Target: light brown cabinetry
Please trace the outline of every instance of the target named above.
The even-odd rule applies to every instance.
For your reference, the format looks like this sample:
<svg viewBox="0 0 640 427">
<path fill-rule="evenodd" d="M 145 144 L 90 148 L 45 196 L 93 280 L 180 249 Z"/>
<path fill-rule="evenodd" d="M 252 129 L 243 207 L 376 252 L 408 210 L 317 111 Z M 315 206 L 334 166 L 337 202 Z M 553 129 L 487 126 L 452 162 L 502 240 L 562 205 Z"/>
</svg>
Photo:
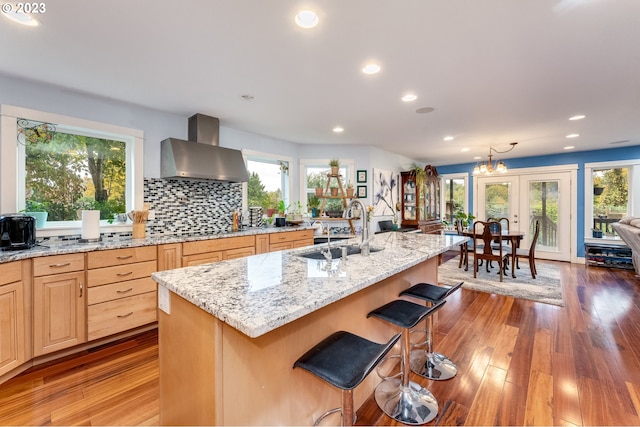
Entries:
<svg viewBox="0 0 640 427">
<path fill-rule="evenodd" d="M 238 237 L 232 237 L 199 241 L 186 242 L 182 244 L 182 266 L 187 267 L 207 263 L 242 257 L 256 254 L 255 241 L 255 236 L 240 236 Z"/>
<path fill-rule="evenodd" d="M 38 356 L 81 344 L 86 341 L 86 322 L 85 318 L 86 290 L 84 263 L 84 254 L 70 254 L 36 258 L 33 261 L 34 278 L 33 283 L 33 348 L 34 356 Z"/>
<path fill-rule="evenodd" d="M 270 252 L 269 251 L 269 234 L 262 234 L 260 235 L 256 235 L 255 240 L 256 255 L 257 254 L 261 254 Z"/>
<path fill-rule="evenodd" d="M 168 270 L 182 267 L 182 243 L 174 243 L 170 244 L 158 245 L 157 249 L 157 253 L 158 271 Z"/>
<path fill-rule="evenodd" d="M 269 251 L 275 251 L 289 249 L 311 245 L 313 245 L 313 230 L 299 230 L 301 231 L 296 231 L 273 233 L 269 235 Z"/>
<path fill-rule="evenodd" d="M 87 334 L 89 341 L 155 322 L 157 318 L 156 310 L 157 290 L 156 284 L 149 275 L 157 270 L 157 247 L 153 246 L 90 252 L 87 256 L 88 305 L 87 310 Z"/>
<path fill-rule="evenodd" d="M 0 265 L 0 376 L 19 366 L 27 360 L 25 329 L 24 292 L 22 277 L 22 268 L 20 260 Z"/>
</svg>

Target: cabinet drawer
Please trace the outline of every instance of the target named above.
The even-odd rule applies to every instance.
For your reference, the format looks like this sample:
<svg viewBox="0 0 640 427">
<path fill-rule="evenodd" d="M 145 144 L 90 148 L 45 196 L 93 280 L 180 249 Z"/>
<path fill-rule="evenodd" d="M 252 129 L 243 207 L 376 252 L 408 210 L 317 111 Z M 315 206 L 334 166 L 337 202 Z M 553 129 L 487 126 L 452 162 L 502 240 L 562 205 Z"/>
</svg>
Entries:
<svg viewBox="0 0 640 427">
<path fill-rule="evenodd" d="M 223 257 L 223 251 L 218 251 L 220 252 L 215 252 L 185 256 L 182 257 L 182 266 L 185 267 L 193 266 L 202 264 L 222 261 Z"/>
<path fill-rule="evenodd" d="M 64 273 L 84 270 L 85 262 L 85 253 L 77 253 L 73 254 L 59 255 L 34 258 L 33 261 L 33 273 L 35 277 L 44 276 L 54 274 Z"/>
<path fill-rule="evenodd" d="M 93 340 L 150 323 L 155 322 L 157 318 L 157 292 L 151 292 L 116 300 L 88 306 L 88 339 Z"/>
<path fill-rule="evenodd" d="M 157 265 L 156 260 L 132 264 L 94 269 L 88 271 L 88 285 L 89 287 L 102 285 L 110 283 L 118 282 L 147 277 L 150 277 L 151 273 L 157 271 Z"/>
<path fill-rule="evenodd" d="M 270 246 L 270 250 L 271 252 L 276 251 L 290 249 L 294 248 L 293 247 L 293 242 L 283 242 L 279 243 L 272 243 Z"/>
<path fill-rule="evenodd" d="M 144 247 L 128 248 L 100 251 L 96 251 L 88 253 L 87 267 L 90 269 L 104 267 L 141 262 L 146 261 L 156 260 L 157 252 L 157 246 L 146 246 Z"/>
<path fill-rule="evenodd" d="M 230 250 L 227 250 L 223 252 L 223 260 L 227 260 L 244 257 L 252 255 L 256 254 L 255 253 L 255 247 L 250 247 L 246 248 L 242 248 Z"/>
<path fill-rule="evenodd" d="M 296 248 L 302 247 L 309 246 L 314 244 L 312 239 L 306 239 L 304 240 L 298 240 L 293 242 L 293 247 Z"/>
<path fill-rule="evenodd" d="M 270 234 L 270 244 L 285 242 L 291 242 L 296 240 L 313 239 L 313 230 L 303 230 L 299 231 L 285 232 L 274 233 Z"/>
<path fill-rule="evenodd" d="M 0 285 L 4 285 L 10 283 L 17 282 L 22 280 L 22 267 L 20 261 L 11 262 L 0 264 Z"/>
<path fill-rule="evenodd" d="M 183 243 L 182 252 L 185 256 L 202 253 L 221 251 L 246 247 L 255 247 L 255 236 L 241 236 L 239 237 L 231 237 L 199 241 L 187 242 Z"/>
<path fill-rule="evenodd" d="M 91 305 L 124 298 L 149 292 L 156 291 L 156 282 L 149 277 L 148 278 L 144 278 L 109 284 L 91 287 L 87 291 L 88 305 Z"/>
</svg>

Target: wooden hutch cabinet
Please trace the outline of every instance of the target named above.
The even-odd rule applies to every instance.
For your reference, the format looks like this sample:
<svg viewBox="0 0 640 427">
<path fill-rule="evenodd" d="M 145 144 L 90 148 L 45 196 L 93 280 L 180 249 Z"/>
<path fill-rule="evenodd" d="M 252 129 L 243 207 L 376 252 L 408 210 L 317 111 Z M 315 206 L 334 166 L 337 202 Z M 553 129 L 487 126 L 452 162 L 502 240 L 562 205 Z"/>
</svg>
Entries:
<svg viewBox="0 0 640 427">
<path fill-rule="evenodd" d="M 440 186 L 437 171 L 434 166 L 427 165 L 425 168 L 425 182 L 421 189 L 417 183 L 415 171 L 409 171 L 401 172 L 401 201 L 402 227 L 413 227 L 422 229 L 423 233 L 436 234 L 440 234 L 444 228 L 440 218 Z"/>
</svg>

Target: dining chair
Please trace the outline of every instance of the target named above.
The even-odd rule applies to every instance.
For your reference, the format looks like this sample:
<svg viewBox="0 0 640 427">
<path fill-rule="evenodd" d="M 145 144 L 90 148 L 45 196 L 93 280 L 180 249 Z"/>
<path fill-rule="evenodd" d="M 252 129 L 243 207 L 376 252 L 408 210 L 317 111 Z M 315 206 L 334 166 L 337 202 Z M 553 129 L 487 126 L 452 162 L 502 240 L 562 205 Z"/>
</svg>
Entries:
<svg viewBox="0 0 640 427">
<path fill-rule="evenodd" d="M 501 283 L 503 280 L 503 273 L 506 273 L 506 267 L 508 263 L 509 252 L 504 250 L 502 243 L 502 227 L 500 223 L 496 221 L 475 221 L 473 227 L 473 235 L 474 241 L 479 240 L 483 242 L 482 248 L 477 247 L 474 253 L 474 278 L 476 278 L 480 260 L 486 260 L 486 269 L 489 273 L 489 263 L 495 260 L 498 264 Z M 495 250 L 492 246 L 493 241 L 497 241 L 498 246 Z"/>
<path fill-rule="evenodd" d="M 476 248 L 482 247 L 483 245 L 477 243 L 476 239 L 472 239 L 467 242 L 461 245 L 460 246 L 460 259 L 458 268 L 461 268 L 464 261 L 465 271 L 468 271 L 469 257 L 469 253 L 475 253 Z M 459 236 L 464 236 L 463 230 L 464 226 L 463 225 L 462 220 L 456 220 L 456 231 Z"/>
<path fill-rule="evenodd" d="M 529 265 L 531 272 L 532 278 L 535 279 L 537 272 L 535 265 L 535 250 L 536 244 L 540 230 L 540 221 L 536 220 L 533 238 L 532 238 L 530 247 L 528 249 L 524 248 L 516 248 L 516 260 L 519 260 L 519 258 L 529 258 Z M 519 268 L 518 263 L 515 267 Z"/>
</svg>

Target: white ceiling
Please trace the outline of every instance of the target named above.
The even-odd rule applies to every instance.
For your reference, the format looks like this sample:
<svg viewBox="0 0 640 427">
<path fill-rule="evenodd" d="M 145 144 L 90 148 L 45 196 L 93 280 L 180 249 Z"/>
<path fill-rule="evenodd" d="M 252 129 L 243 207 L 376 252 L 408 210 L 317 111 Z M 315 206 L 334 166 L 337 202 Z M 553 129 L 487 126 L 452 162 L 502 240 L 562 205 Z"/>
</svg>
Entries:
<svg viewBox="0 0 640 427">
<path fill-rule="evenodd" d="M 578 151 L 640 145 L 640 0 L 352 0 L 111 0 L 107 1 L 59 0 L 46 2 L 46 12 L 38 17 L 42 24 L 36 28 L 22 27 L 0 18 L 0 72 L 187 116 L 197 112 L 220 117 L 222 125 L 299 143 L 371 145 L 436 165 L 473 162 L 473 156 L 487 156 L 490 145 L 502 151 L 518 140 L 517 148 L 501 158 L 561 153 L 564 146 L 574 145 Z M 321 19 L 316 29 L 306 30 L 294 26 L 294 14 L 301 9 L 314 9 Z M 369 60 L 379 62 L 382 72 L 366 77 L 360 70 Z M 409 104 L 399 99 L 410 91 L 419 97 Z M 587 119 L 573 122 L 567 119 L 574 114 L 587 114 Z M 431 114 L 416 114 L 416 108 L 433 107 Z M 341 135 L 331 132 L 336 124 L 346 129 Z M 256 97 L 252 102 L 240 98 L 243 93 Z M 447 134 L 456 137 L 452 142 L 442 141 Z M 568 133 L 580 133 L 578 138 L 566 139 Z"/>
</svg>

